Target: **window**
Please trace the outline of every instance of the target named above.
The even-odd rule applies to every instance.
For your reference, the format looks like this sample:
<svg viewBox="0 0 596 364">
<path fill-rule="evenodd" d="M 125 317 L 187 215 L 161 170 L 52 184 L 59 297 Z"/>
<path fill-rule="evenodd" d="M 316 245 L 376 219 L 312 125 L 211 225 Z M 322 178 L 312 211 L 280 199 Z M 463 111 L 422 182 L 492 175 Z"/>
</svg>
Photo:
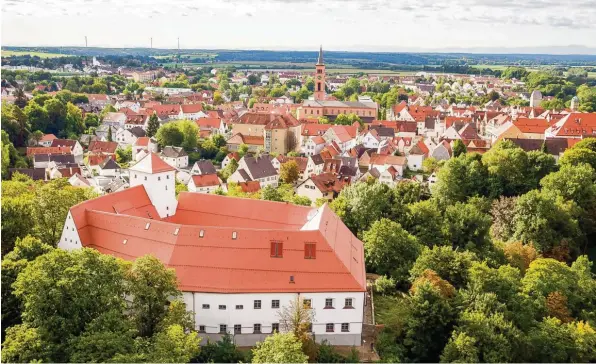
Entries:
<svg viewBox="0 0 596 364">
<path fill-rule="evenodd" d="M 312 300 L 310 299 L 304 299 L 303 302 L 303 307 L 308 309 L 312 308 Z"/>
<path fill-rule="evenodd" d="M 279 332 L 279 323 L 272 323 L 272 333 Z"/>
<path fill-rule="evenodd" d="M 241 325 L 237 324 L 235 325 L 234 326 L 234 334 L 241 334 Z"/>
<path fill-rule="evenodd" d="M 312 323 L 308 323 L 307 328 L 307 332 L 313 332 L 313 328 Z"/>
<path fill-rule="evenodd" d="M 341 326 L 341 332 L 349 332 L 349 323 L 342 323 Z"/>
<path fill-rule="evenodd" d="M 275 309 L 279 308 L 280 306 L 280 301 L 278 300 L 272 300 L 272 302 L 271 307 Z"/>
<path fill-rule="evenodd" d="M 305 243 L 305 250 L 304 248 L 305 255 L 305 259 L 315 259 L 316 257 L 316 244 L 314 243 Z"/>
<path fill-rule="evenodd" d="M 243 305 L 236 305 L 236 309 L 238 310 L 242 310 L 243 309 Z"/>
<path fill-rule="evenodd" d="M 223 324 L 220 324 L 220 333 L 225 334 L 223 333 L 227 333 L 227 325 Z"/>
<path fill-rule="evenodd" d="M 334 332 L 334 324 L 332 323 L 327 323 L 326 326 L 326 332 Z"/>
<path fill-rule="evenodd" d="M 209 309 L 210 307 L 210 305 L 208 304 L 203 304 L 202 307 L 202 309 Z"/>
<path fill-rule="evenodd" d="M 271 257 L 274 257 L 279 258 L 283 257 L 283 244 L 282 242 L 272 241 L 271 244 Z"/>
<path fill-rule="evenodd" d="M 178 228 L 176 228 L 174 232 L 174 235 L 177 236 L 179 232 L 180 229 Z"/>
<path fill-rule="evenodd" d="M 147 176 L 146 177 L 145 175 L 144 180 L 147 181 Z"/>
<path fill-rule="evenodd" d="M 254 300 L 254 309 L 261 309 L 261 300 Z"/>
<path fill-rule="evenodd" d="M 222 310 L 226 310 L 226 305 L 219 305 L 219 309 Z"/>
<path fill-rule="evenodd" d="M 166 191 L 168 189 L 166 184 L 165 189 Z"/>
<path fill-rule="evenodd" d="M 205 325 L 200 325 L 199 328 L 199 332 L 204 333 L 205 333 Z"/>
<path fill-rule="evenodd" d="M 232 234 L 232 238 L 233 240 L 237 239 L 237 232 L 234 231 Z"/>
<path fill-rule="evenodd" d="M 353 299 L 351 298 L 347 298 L 346 297 L 345 302 L 344 308 L 353 308 Z"/>
<path fill-rule="evenodd" d="M 166 175 L 166 179 L 169 179 L 169 175 Z"/>
<path fill-rule="evenodd" d="M 158 175 L 158 181 L 162 180 L 161 179 L 160 175 L 159 177 Z"/>
<path fill-rule="evenodd" d="M 261 324 L 254 324 L 254 332 L 252 333 L 259 334 L 261 333 Z"/>
<path fill-rule="evenodd" d="M 325 301 L 325 307 L 323 307 L 327 309 L 334 308 L 333 305 L 333 299 L 331 298 L 326 298 Z"/>
</svg>

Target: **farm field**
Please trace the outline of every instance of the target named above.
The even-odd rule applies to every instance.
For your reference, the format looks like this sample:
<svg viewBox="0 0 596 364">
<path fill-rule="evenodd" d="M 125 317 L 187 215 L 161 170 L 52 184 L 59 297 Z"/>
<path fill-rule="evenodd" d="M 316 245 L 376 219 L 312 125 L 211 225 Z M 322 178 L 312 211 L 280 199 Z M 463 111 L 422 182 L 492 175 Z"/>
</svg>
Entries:
<svg viewBox="0 0 596 364">
<path fill-rule="evenodd" d="M 28 55 L 33 56 L 37 56 L 41 58 L 54 58 L 67 56 L 69 56 L 65 54 L 51 53 L 40 52 L 30 51 L 18 51 L 2 50 L 1 53 L 2 57 L 19 56 L 23 56 Z"/>
</svg>

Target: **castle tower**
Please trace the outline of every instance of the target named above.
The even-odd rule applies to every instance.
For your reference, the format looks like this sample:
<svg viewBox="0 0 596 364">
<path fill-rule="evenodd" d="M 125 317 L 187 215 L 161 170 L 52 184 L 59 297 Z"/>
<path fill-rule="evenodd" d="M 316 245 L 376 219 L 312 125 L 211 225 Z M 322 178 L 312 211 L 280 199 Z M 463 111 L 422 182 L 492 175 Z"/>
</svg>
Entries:
<svg viewBox="0 0 596 364">
<path fill-rule="evenodd" d="M 325 90 L 325 67 L 323 59 L 322 47 L 321 45 L 316 67 L 315 81 L 314 98 L 316 100 L 324 100 L 326 95 Z"/>
<path fill-rule="evenodd" d="M 577 110 L 579 107 L 579 101 L 580 101 L 578 97 L 576 96 L 574 96 L 571 100 L 571 102 L 570 107 L 572 111 L 577 111 Z"/>
<path fill-rule="evenodd" d="M 139 185 L 143 185 L 152 203 L 155 207 L 161 218 L 164 218 L 175 214 L 177 203 L 175 195 L 175 177 L 176 169 L 165 162 L 156 154 L 151 152 L 129 169 L 129 174 L 130 188 Z"/>
</svg>

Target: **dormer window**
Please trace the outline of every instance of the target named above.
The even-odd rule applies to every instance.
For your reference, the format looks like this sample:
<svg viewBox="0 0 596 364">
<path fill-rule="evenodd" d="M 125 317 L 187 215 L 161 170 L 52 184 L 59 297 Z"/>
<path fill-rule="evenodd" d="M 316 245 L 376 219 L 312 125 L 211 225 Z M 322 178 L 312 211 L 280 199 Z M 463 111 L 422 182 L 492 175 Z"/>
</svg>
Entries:
<svg viewBox="0 0 596 364">
<path fill-rule="evenodd" d="M 123 242 L 124 245 L 128 244 L 127 243 L 127 239 L 124 239 Z"/>
<path fill-rule="evenodd" d="M 149 230 L 150 226 L 150 223 L 146 223 L 145 228 L 145 230 Z"/>
<path fill-rule="evenodd" d="M 200 238 L 203 238 L 204 236 L 204 232 L 205 234 L 204 230 L 200 230 L 199 235 Z"/>
<path fill-rule="evenodd" d="M 237 233 L 238 232 L 234 231 L 232 233 L 232 239 L 235 240 L 237 239 Z"/>
<path fill-rule="evenodd" d="M 174 232 L 174 235 L 177 236 L 179 232 L 180 228 L 176 228 Z"/>
</svg>

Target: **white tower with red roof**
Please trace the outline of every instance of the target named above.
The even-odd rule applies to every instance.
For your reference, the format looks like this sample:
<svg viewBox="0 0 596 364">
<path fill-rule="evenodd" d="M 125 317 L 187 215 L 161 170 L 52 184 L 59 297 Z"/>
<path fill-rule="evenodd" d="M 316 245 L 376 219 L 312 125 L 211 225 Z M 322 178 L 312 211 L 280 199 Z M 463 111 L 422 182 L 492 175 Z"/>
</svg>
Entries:
<svg viewBox="0 0 596 364">
<path fill-rule="evenodd" d="M 177 201 L 175 195 L 175 175 L 176 169 L 165 162 L 155 153 L 150 153 L 129 169 L 130 188 L 139 185 L 143 185 L 152 203 L 155 207 L 161 218 L 165 218 L 174 214 L 177 206 Z"/>
</svg>

